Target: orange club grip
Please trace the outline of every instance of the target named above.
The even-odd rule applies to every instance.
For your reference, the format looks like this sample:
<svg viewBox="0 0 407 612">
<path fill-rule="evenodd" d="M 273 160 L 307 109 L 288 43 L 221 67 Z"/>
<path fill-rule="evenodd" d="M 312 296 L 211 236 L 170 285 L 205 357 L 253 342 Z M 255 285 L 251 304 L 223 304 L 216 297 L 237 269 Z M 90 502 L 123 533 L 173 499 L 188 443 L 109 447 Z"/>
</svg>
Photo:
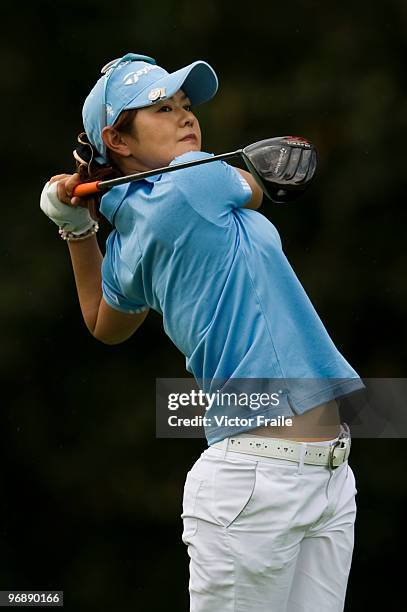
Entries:
<svg viewBox="0 0 407 612">
<path fill-rule="evenodd" d="M 72 194 L 73 196 L 82 197 L 90 195 L 99 192 L 98 185 L 103 181 L 93 181 L 95 182 L 82 183 L 78 184 L 74 189 Z"/>
</svg>

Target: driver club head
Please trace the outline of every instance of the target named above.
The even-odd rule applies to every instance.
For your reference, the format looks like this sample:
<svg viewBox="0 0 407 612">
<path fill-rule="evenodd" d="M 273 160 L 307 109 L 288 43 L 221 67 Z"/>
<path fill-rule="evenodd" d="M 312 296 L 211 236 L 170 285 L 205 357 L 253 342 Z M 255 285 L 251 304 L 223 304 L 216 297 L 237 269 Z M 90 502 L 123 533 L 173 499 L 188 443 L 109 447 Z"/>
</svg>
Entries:
<svg viewBox="0 0 407 612">
<path fill-rule="evenodd" d="M 281 204 L 287 203 L 297 199 L 307 189 L 315 174 L 317 162 L 316 148 L 304 138 L 295 136 L 282 136 L 263 140 L 250 145 L 241 150 L 241 155 L 248 169 L 264 192 L 273 202 Z"/>
</svg>

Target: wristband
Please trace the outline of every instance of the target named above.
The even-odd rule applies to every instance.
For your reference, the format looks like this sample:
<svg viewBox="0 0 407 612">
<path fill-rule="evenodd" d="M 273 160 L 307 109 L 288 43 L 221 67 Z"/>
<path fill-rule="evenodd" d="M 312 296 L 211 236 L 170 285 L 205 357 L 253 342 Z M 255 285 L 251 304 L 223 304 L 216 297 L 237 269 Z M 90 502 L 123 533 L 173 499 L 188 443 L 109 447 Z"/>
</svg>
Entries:
<svg viewBox="0 0 407 612">
<path fill-rule="evenodd" d="M 93 226 L 84 232 L 80 234 L 76 234 L 65 230 L 61 227 L 59 230 L 59 234 L 62 239 L 68 242 L 72 242 L 81 241 L 86 239 L 96 234 L 99 229 L 99 225 L 95 222 Z"/>
</svg>

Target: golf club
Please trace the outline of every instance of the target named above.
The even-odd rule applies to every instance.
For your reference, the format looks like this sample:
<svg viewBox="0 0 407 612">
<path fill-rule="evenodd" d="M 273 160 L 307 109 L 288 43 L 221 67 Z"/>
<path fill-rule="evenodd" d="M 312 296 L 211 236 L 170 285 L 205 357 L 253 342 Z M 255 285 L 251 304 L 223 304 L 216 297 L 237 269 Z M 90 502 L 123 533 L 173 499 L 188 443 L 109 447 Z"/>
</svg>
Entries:
<svg viewBox="0 0 407 612">
<path fill-rule="evenodd" d="M 84 182 L 75 187 L 72 195 L 81 197 L 108 190 L 115 186 L 157 175 L 207 163 L 219 160 L 224 160 L 234 157 L 241 157 L 245 163 L 247 168 L 268 198 L 275 203 L 287 203 L 296 199 L 306 190 L 315 174 L 317 159 L 315 147 L 303 137 L 286 136 L 267 139 L 257 142 L 242 149 L 206 158 L 173 165 L 103 181 Z"/>
</svg>

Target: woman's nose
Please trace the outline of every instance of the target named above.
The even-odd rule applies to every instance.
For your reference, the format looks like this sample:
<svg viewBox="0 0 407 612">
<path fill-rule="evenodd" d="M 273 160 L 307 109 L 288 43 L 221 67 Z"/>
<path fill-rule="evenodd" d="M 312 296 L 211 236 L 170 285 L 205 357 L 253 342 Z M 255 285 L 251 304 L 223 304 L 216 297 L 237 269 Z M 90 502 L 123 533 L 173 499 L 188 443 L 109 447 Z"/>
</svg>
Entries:
<svg viewBox="0 0 407 612">
<path fill-rule="evenodd" d="M 181 109 L 181 121 L 182 125 L 190 125 L 192 126 L 194 121 L 194 117 L 191 112 L 184 109 Z"/>
</svg>

